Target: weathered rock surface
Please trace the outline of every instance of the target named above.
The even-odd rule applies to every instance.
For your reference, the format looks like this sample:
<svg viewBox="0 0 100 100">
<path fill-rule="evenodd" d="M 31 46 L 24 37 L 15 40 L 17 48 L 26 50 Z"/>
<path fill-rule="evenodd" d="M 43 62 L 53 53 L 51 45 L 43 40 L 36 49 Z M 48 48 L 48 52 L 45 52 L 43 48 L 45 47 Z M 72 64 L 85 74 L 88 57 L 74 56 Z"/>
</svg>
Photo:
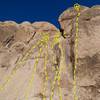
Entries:
<svg viewBox="0 0 100 100">
<path fill-rule="evenodd" d="M 81 14 L 79 18 L 79 22 L 78 45 L 78 63 L 76 71 L 77 83 L 77 95 L 79 100 L 100 100 L 100 33 L 99 35 L 100 31 L 100 6 L 96 6 L 91 8 L 83 7 L 81 9 Z M 67 37 L 66 38 L 67 46 L 67 48 L 69 44 L 70 49 L 66 48 L 67 52 L 66 60 L 70 59 L 71 56 L 71 60 L 67 63 L 72 63 L 73 66 L 75 51 L 74 53 L 75 35 L 75 22 L 77 14 L 78 13 L 75 13 L 74 9 L 70 9 L 61 14 L 63 15 L 61 15 L 59 18 L 59 21 L 61 25 L 61 27 L 65 32 Z M 70 77 L 69 79 L 71 79 Z M 72 100 L 71 98 L 70 100 Z"/>
<path fill-rule="evenodd" d="M 61 27 L 62 33 L 53 25 L 47 22 L 33 22 L 35 23 L 24 22 L 20 24 L 11 21 L 1 22 L 0 23 L 0 100 L 42 100 L 44 95 L 45 98 L 46 96 L 46 100 L 50 100 L 50 96 L 52 92 L 52 85 L 54 82 L 57 66 L 61 70 L 60 77 L 61 77 L 60 84 L 63 100 L 74 100 L 73 91 L 73 72 L 75 56 L 74 48 L 75 42 L 75 36 L 76 28 L 75 28 L 77 12 L 72 8 L 65 10 L 61 15 L 60 14 L 59 20 Z M 76 84 L 77 94 L 78 100 L 100 100 L 100 33 L 100 6 L 95 6 L 91 8 L 81 6 L 81 11 L 80 9 L 81 14 L 79 18 L 79 31 L 78 36 L 79 34 L 78 43 L 78 63 L 76 71 Z M 53 100 L 59 100 L 59 87 L 56 81 L 54 88 L 54 93 Z M 47 71 L 48 78 L 47 82 L 45 79 L 46 77 L 45 75 Z M 45 93 L 43 93 L 44 88 L 47 88 L 46 89 Z M 63 36 L 64 32 L 66 36 L 64 38 Z M 45 64 L 47 68 L 45 70 Z M 35 68 L 36 66 L 36 71 L 34 70 Z M 46 81 L 46 85 L 45 87 L 45 83 Z"/>
</svg>

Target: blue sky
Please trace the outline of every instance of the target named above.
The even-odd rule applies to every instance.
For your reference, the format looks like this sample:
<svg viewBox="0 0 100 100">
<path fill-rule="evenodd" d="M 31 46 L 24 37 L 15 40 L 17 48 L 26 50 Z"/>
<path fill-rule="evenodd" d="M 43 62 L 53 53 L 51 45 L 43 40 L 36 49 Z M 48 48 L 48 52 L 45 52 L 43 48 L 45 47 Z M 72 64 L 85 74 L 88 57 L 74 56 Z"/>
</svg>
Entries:
<svg viewBox="0 0 100 100">
<path fill-rule="evenodd" d="M 25 21 L 35 22 L 36 21 L 47 21 L 52 23 L 58 27 L 59 27 L 58 20 L 59 15 L 66 9 L 69 7 L 73 6 L 74 3 L 77 2 L 82 5 L 89 6 L 89 7 L 93 5 L 100 5 L 100 0 L 0 0 L 0 21 L 11 20 L 15 21 L 19 23 Z"/>
</svg>

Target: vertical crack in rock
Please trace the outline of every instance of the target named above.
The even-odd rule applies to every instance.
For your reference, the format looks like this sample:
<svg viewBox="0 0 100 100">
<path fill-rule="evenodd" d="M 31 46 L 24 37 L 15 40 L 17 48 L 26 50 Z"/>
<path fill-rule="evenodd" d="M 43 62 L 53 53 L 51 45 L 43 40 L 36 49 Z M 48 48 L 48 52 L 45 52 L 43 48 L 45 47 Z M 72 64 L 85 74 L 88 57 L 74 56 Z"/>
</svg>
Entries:
<svg viewBox="0 0 100 100">
<path fill-rule="evenodd" d="M 66 38 L 65 34 L 64 29 L 61 28 L 60 31 L 62 37 L 66 39 Z"/>
<path fill-rule="evenodd" d="M 76 73 L 77 75 L 76 75 L 77 76 L 77 89 L 80 92 L 77 94 L 79 98 L 79 100 L 99 100 L 100 99 L 100 93 L 99 92 L 100 92 L 99 86 L 100 86 L 100 82 L 99 81 L 100 80 L 100 72 L 99 72 L 99 69 L 100 69 L 99 65 L 100 66 L 100 63 L 99 63 L 100 62 L 99 54 L 98 53 L 100 53 L 100 50 L 99 47 L 100 47 L 99 45 L 100 45 L 100 41 L 99 41 L 100 40 L 99 38 L 100 38 L 100 34 L 98 34 L 100 32 L 99 27 L 100 27 L 99 20 L 100 20 L 100 7 L 95 7 L 95 8 L 87 8 L 87 7 L 84 7 L 85 6 L 81 7 L 81 9 L 80 12 L 81 14 L 79 18 L 79 36 L 78 37 L 79 37 L 78 39 L 79 39 L 78 44 L 80 45 L 78 46 L 78 66 L 77 67 Z M 72 76 L 73 73 L 73 71 L 72 71 L 72 73 L 69 72 L 70 70 L 74 70 L 74 64 L 75 64 L 75 54 L 74 54 L 75 52 L 74 52 L 74 49 L 75 49 L 74 46 L 75 45 L 75 19 L 76 19 L 76 16 L 77 14 L 75 12 L 73 8 L 69 9 L 63 12 L 63 13 L 60 15 L 60 17 L 59 17 L 59 21 L 61 25 L 61 29 L 64 29 L 60 31 L 62 32 L 62 36 L 65 38 L 64 36 L 64 31 L 69 35 L 66 39 L 68 39 L 69 38 L 69 40 L 67 41 L 67 44 L 69 44 L 70 52 L 69 54 L 70 55 L 70 63 L 71 63 L 71 67 L 69 68 L 69 71 L 68 71 L 70 75 L 69 75 L 69 80 L 71 80 L 70 76 Z M 87 87 L 91 88 L 91 95 L 90 92 L 89 93 Z M 81 86 L 83 86 L 84 87 L 85 86 L 85 88 L 87 90 L 81 89 Z M 72 98 L 69 99 L 68 97 L 68 100 L 74 100 Z M 70 92 L 67 97 L 70 95 L 71 91 L 69 91 Z M 79 60 L 84 58 L 84 60 Z M 67 50 L 68 50 L 68 47 L 67 47 Z M 67 56 L 67 59 L 68 59 L 68 56 Z M 97 82 L 99 83 L 97 84 Z M 72 24 L 69 24 L 72 23 Z"/>
<path fill-rule="evenodd" d="M 59 67 L 60 66 L 61 56 L 61 51 L 59 47 L 59 43 L 55 45 L 54 48 L 54 53 L 56 56 L 56 64 L 55 65 Z"/>
<path fill-rule="evenodd" d="M 75 43 L 75 38 L 74 25 L 73 20 L 71 21 L 72 25 L 70 36 L 70 61 L 72 64 L 72 71 L 73 75 L 72 73 L 74 79 L 74 71 L 75 59 L 74 47 Z"/>
<path fill-rule="evenodd" d="M 33 40 L 33 39 L 36 34 L 36 33 L 35 31 L 31 37 L 27 42 L 29 44 L 30 41 Z"/>
</svg>

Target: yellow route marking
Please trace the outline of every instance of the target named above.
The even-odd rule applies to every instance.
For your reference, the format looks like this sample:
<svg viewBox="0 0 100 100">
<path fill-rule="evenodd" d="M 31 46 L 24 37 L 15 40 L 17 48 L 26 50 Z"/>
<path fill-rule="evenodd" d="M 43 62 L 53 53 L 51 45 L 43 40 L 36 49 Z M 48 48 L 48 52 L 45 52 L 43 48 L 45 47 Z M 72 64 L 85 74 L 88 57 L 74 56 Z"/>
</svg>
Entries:
<svg viewBox="0 0 100 100">
<path fill-rule="evenodd" d="M 61 83 L 61 78 L 60 74 L 61 76 L 61 71 L 60 67 L 57 67 L 58 73 L 58 80 L 57 78 L 58 83 L 59 93 L 59 100 L 62 100 L 62 94 L 61 85 L 60 81 Z M 59 48 L 61 48 L 61 45 L 59 43 Z"/>
<path fill-rule="evenodd" d="M 27 59 L 29 55 L 33 50 L 33 49 L 42 43 L 43 43 L 47 40 L 45 40 L 48 36 L 49 35 L 44 35 L 46 36 L 43 36 L 41 40 L 37 42 L 37 44 L 32 46 L 30 50 L 24 55 L 26 56 L 21 59 L 23 60 L 27 60 Z"/>
<path fill-rule="evenodd" d="M 40 44 L 44 44 L 45 42 L 46 41 L 47 41 L 48 36 L 46 34 L 40 41 L 39 40 L 35 46 L 33 45 L 23 58 L 17 63 L 15 67 L 12 71 L 11 74 L 4 79 L 5 80 L 4 84 L 0 85 L 0 91 L 4 90 L 5 86 L 9 83 L 7 82 L 10 82 L 13 77 L 16 73 L 17 69 L 21 67 L 20 66 L 24 63 L 25 63 L 26 60 L 27 62 L 27 57 L 31 56 L 30 55 L 30 51 L 31 53 L 37 45 L 38 46 Z M 28 54 L 29 54 L 29 55 L 28 56 Z"/>
<path fill-rule="evenodd" d="M 28 60 L 31 54 L 35 47 L 39 45 L 43 45 L 44 43 L 48 41 L 48 38 L 50 38 L 45 34 L 45 36 L 42 38 L 43 39 L 37 42 L 36 45 L 34 45 L 28 50 L 28 52 L 27 51 L 23 58 L 21 60 L 17 62 L 16 66 L 15 66 L 15 68 L 12 70 L 11 74 L 4 79 L 5 81 L 4 84 L 0 85 L 0 93 L 1 91 L 4 90 L 9 81 L 10 82 L 13 77 L 15 75 L 18 68 L 20 68 L 21 65 L 25 64 L 26 61 Z M 55 43 L 56 44 L 58 41 L 60 36 L 59 34 L 51 38 L 54 38 L 54 40 L 53 43 Z M 32 83 L 34 79 L 34 74 L 32 74 L 32 76 L 31 79 L 29 83 L 31 87 Z M 34 72 L 33 73 L 36 71 L 36 67 L 38 63 L 38 59 L 36 59 L 36 62 L 34 66 Z M 47 72 L 46 72 L 46 67 L 45 68 L 46 81 L 47 81 Z M 28 92 L 26 93 L 26 100 L 28 99 Z M 40 48 L 40 51 L 42 52 L 42 49 Z M 46 89 L 44 88 L 44 93 Z M 45 98 L 43 98 L 45 100 Z M 14 89 L 17 90 L 17 89 Z M 53 44 L 53 45 L 55 45 Z M 46 62 L 45 63 L 46 64 Z M 40 53 L 39 53 L 40 54 Z M 46 66 L 46 65 L 45 65 Z M 56 76 L 57 77 L 57 76 Z M 45 82 L 46 83 L 46 82 Z"/>
<path fill-rule="evenodd" d="M 59 68 L 57 66 L 57 71 L 58 75 L 57 80 L 59 92 L 59 100 L 62 100 L 62 94 L 60 82 L 61 80 Z"/>
<path fill-rule="evenodd" d="M 54 92 L 54 90 L 57 78 L 57 71 L 55 71 L 55 73 L 54 82 L 53 80 L 51 91 L 50 100 L 53 100 Z"/>
<path fill-rule="evenodd" d="M 52 85 L 51 92 L 50 100 L 53 100 L 54 93 L 54 89 L 57 81 L 59 92 L 59 100 L 62 100 L 62 94 L 60 82 L 61 81 L 60 72 L 58 66 L 56 66 L 57 70 L 56 68 L 54 80 Z"/>
<path fill-rule="evenodd" d="M 53 84 L 52 82 L 52 84 L 51 91 L 50 100 L 53 100 L 54 93 L 54 89 L 57 81 L 59 92 L 59 99 L 62 100 L 62 95 L 60 83 L 61 78 L 60 75 L 60 70 L 59 72 L 60 67 L 59 69 L 57 65 L 56 68 Z M 58 38 L 54 38 L 52 46 L 52 49 L 56 43 L 59 43 L 59 39 Z M 60 47 L 60 46 L 59 45 L 59 47 Z"/>
<path fill-rule="evenodd" d="M 45 97 L 46 89 L 46 84 L 48 80 L 48 78 L 47 67 L 46 68 L 47 64 L 47 54 L 49 53 L 46 52 L 44 60 L 44 68 L 45 78 L 43 91 L 43 100 L 46 100 L 46 95 Z M 48 48 L 47 44 L 46 46 L 46 50 Z"/>
<path fill-rule="evenodd" d="M 18 89 L 16 87 L 14 88 L 14 92 L 16 92 L 16 97 L 18 97 L 18 95 L 19 93 L 18 93 Z M 40 57 L 40 55 L 34 59 L 36 59 L 36 65 L 38 62 L 37 62 L 38 57 Z M 45 37 L 45 41 L 47 41 L 48 40 L 48 37 Z M 43 41 L 41 43 L 42 43 Z M 41 49 L 41 48 L 40 48 Z M 39 50 L 40 51 L 40 50 Z M 42 52 L 42 51 L 41 51 Z M 40 54 L 40 53 L 39 53 Z M 37 58 L 37 59 L 36 59 Z"/>
<path fill-rule="evenodd" d="M 57 72 L 55 72 L 55 75 L 54 80 L 51 87 L 51 91 L 50 100 L 53 100 L 54 90 L 57 78 Z M 54 45 L 59 42 L 58 38 L 55 37 L 53 40 L 53 42 L 51 47 L 53 50 Z"/>
<path fill-rule="evenodd" d="M 43 100 L 46 100 L 45 94 L 46 92 L 46 84 L 48 80 L 47 67 L 46 69 L 47 59 L 47 54 L 46 52 L 45 60 L 44 64 L 45 62 L 44 66 L 45 78 L 44 86 L 43 91 Z M 59 33 L 53 37 L 51 38 L 54 38 L 52 43 L 51 48 L 53 48 L 53 47 L 57 42 L 58 44 L 59 38 Z M 56 78 L 55 79 L 55 80 L 53 84 L 55 84 Z M 52 89 L 54 90 L 53 86 Z M 45 47 L 48 48 L 48 46 Z M 54 76 L 57 77 L 57 76 L 58 75 Z M 51 94 L 53 94 L 52 92 Z"/>
<path fill-rule="evenodd" d="M 25 93 L 25 100 L 28 100 L 28 96 L 31 88 L 33 84 L 34 78 L 34 74 L 36 71 L 36 69 L 39 59 L 37 58 L 35 63 L 34 66 L 32 73 L 31 79 L 30 79 L 28 87 Z M 42 49 L 40 48 L 38 57 L 39 55 L 40 57 L 42 50 Z"/>
<path fill-rule="evenodd" d="M 35 63 L 34 66 L 32 73 L 32 75 L 28 85 L 28 88 L 26 89 L 25 96 L 25 100 L 28 100 L 29 93 L 31 88 L 33 84 L 34 78 L 34 74 L 36 71 L 37 66 L 39 59 L 37 58 Z M 46 45 L 49 39 L 49 37 L 44 37 L 44 41 L 46 42 Z M 39 56 L 40 56 L 42 52 L 42 48 L 40 48 L 39 53 L 38 57 Z"/>
<path fill-rule="evenodd" d="M 75 42 L 75 59 L 74 74 L 74 100 L 78 100 L 76 93 L 76 70 L 78 62 L 77 60 L 78 58 L 78 39 L 79 25 L 79 21 L 80 11 L 79 13 L 80 9 L 80 5 L 76 4 L 74 5 L 74 9 L 78 12 L 76 20 L 76 27 Z M 10 80 L 11 80 L 14 75 L 19 67 L 27 61 L 29 56 L 31 55 L 31 53 L 35 47 L 43 43 L 45 43 L 46 40 L 47 42 L 47 37 L 44 36 L 44 38 L 42 40 L 38 41 L 36 45 L 32 46 L 30 49 L 21 60 L 17 63 L 15 67 L 9 76 L 5 78 L 5 83 L 2 85 L 0 85 L 0 91 L 2 91 Z M 50 100 L 52 100 L 54 93 L 54 87 L 56 83 L 56 81 L 57 81 L 59 89 L 60 94 L 59 92 L 59 94 L 60 100 L 62 100 L 61 90 L 60 83 L 61 78 L 60 75 L 59 69 L 57 66 L 57 70 L 56 70 L 54 79 L 52 87 L 51 92 Z M 29 86 L 25 94 L 25 99 L 28 100 L 28 98 L 29 92 L 33 82 L 34 78 L 34 74 L 36 71 L 36 67 L 38 63 L 39 59 L 37 57 L 35 64 L 34 63 L 34 67 L 33 71 L 32 76 L 29 82 Z M 46 69 L 46 62 L 47 64 L 46 59 L 47 59 L 45 56 L 45 66 L 44 64 L 45 76 L 46 76 L 45 79 L 47 81 L 48 79 Z M 52 45 L 52 49 L 54 45 L 54 44 L 58 43 L 58 39 L 59 41 L 58 37 L 55 37 L 53 42 Z M 39 56 L 41 55 L 42 49 L 41 47 L 39 51 Z M 46 88 L 44 87 L 43 93 L 45 94 Z M 45 100 L 45 97 L 42 99 Z M 46 82 L 45 83 L 46 86 Z"/>
<path fill-rule="evenodd" d="M 77 91 L 76 88 L 76 70 L 78 62 L 78 40 L 79 26 L 79 21 L 80 11 L 79 13 L 80 9 L 80 5 L 79 4 L 75 4 L 74 7 L 74 8 L 78 13 L 76 19 L 76 27 L 75 40 L 75 59 L 74 72 L 74 83 L 73 81 L 74 88 L 74 92 L 73 90 L 74 94 L 74 100 L 78 100 L 77 94 L 76 91 Z"/>
</svg>

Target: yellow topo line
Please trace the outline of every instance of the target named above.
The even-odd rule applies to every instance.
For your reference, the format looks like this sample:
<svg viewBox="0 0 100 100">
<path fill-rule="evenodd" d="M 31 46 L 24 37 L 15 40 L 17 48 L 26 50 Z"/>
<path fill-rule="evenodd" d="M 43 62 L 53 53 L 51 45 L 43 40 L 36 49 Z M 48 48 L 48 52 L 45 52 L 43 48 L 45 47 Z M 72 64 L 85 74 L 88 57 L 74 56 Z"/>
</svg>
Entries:
<svg viewBox="0 0 100 100">
<path fill-rule="evenodd" d="M 60 82 L 61 80 L 60 73 L 60 69 L 59 71 L 60 67 L 59 69 L 57 65 L 56 68 L 53 84 L 52 82 L 51 91 L 50 100 L 53 100 L 54 93 L 54 89 L 57 81 L 59 92 L 59 100 L 62 100 L 62 94 Z M 54 38 L 52 46 L 52 49 L 56 43 L 59 43 L 59 39 L 58 38 Z M 59 46 L 60 48 L 60 45 Z"/>
<path fill-rule="evenodd" d="M 33 84 L 34 78 L 34 73 L 36 72 L 36 68 L 39 60 L 39 58 L 37 58 L 35 63 L 34 66 L 32 73 L 31 79 L 30 79 L 28 87 L 25 93 L 25 100 L 28 100 L 29 93 L 31 88 Z M 40 48 L 38 57 L 39 55 L 40 57 L 42 50 L 42 49 Z"/>
<path fill-rule="evenodd" d="M 50 100 L 53 100 L 54 92 L 54 90 L 57 78 L 57 70 L 55 73 L 54 80 L 52 84 L 51 89 Z M 56 36 L 53 40 L 51 47 L 53 50 L 54 45 L 57 43 L 59 43 L 59 40 Z"/>
<path fill-rule="evenodd" d="M 61 82 L 60 72 L 58 66 L 57 68 L 57 81 L 59 92 L 59 100 L 62 100 L 62 94 L 60 80 Z"/>
<path fill-rule="evenodd" d="M 58 78 L 57 79 L 58 83 L 59 95 L 59 100 L 62 100 L 63 99 L 62 96 L 61 83 L 60 84 L 61 80 L 61 76 L 59 75 L 61 75 L 61 71 L 60 67 L 57 67 L 58 73 Z M 61 48 L 61 45 L 59 43 L 59 48 Z"/>
<path fill-rule="evenodd" d="M 42 46 L 45 42 L 46 40 L 47 42 L 48 36 L 46 34 L 41 40 L 37 42 L 37 44 L 32 46 L 22 59 L 16 64 L 15 68 L 14 68 L 9 76 L 5 77 L 4 81 L 6 81 L 1 85 L 0 86 L 0 92 L 4 90 L 6 86 L 11 80 L 16 73 L 18 68 L 22 67 L 20 66 L 26 63 L 25 62 L 29 59 L 27 59 L 30 55 L 30 53 L 35 49 L 33 48 L 37 48 L 35 47 L 41 44 Z"/>
<path fill-rule="evenodd" d="M 37 65 L 39 61 L 39 58 L 37 58 L 35 63 L 34 66 L 32 73 L 31 78 L 29 82 L 28 86 L 25 92 L 25 100 L 28 100 L 28 95 L 29 97 L 30 90 L 32 87 L 34 79 L 34 74 L 36 71 Z M 47 44 L 49 37 L 45 37 L 44 40 Z M 42 51 L 42 47 L 41 49 L 40 47 L 39 54 L 38 56 L 41 56 Z"/>
<path fill-rule="evenodd" d="M 75 59 L 74 72 L 74 80 L 73 84 L 74 86 L 73 90 L 74 94 L 74 100 L 78 100 L 76 86 L 76 72 L 78 61 L 78 40 L 79 26 L 79 21 L 80 11 L 79 13 L 80 9 L 80 5 L 79 4 L 75 4 L 74 7 L 74 8 L 77 12 L 78 13 L 76 19 L 76 27 L 75 40 Z"/>
<path fill-rule="evenodd" d="M 22 65 L 24 65 L 27 60 L 28 60 L 32 53 L 32 52 L 36 47 L 36 46 L 45 44 L 45 42 L 47 42 L 49 37 L 47 36 L 49 35 L 45 35 L 41 40 L 36 43 L 36 45 L 34 45 L 29 49 L 21 60 L 17 62 L 16 66 L 14 68 L 9 76 L 5 77 L 4 81 L 6 81 L 4 83 L 0 85 L 0 92 L 4 90 L 7 85 L 12 79 L 16 73 L 17 71 L 21 66 Z M 58 40 L 60 36 L 59 35 L 55 35 L 55 36 L 51 38 L 54 38 L 53 44 L 55 41 L 57 44 L 57 40 Z M 38 62 L 38 58 L 36 61 L 35 67 L 36 66 Z M 31 79 L 30 83 L 34 80 L 32 79 Z M 40 49 L 41 51 L 41 48 Z M 46 72 L 45 73 L 46 75 Z M 47 77 L 46 78 L 47 80 Z"/>
<path fill-rule="evenodd" d="M 60 72 L 58 66 L 56 66 L 57 68 L 55 72 L 55 76 L 54 79 L 51 90 L 50 100 L 53 100 L 54 93 L 54 89 L 56 84 L 56 81 L 58 86 L 59 92 L 59 100 L 62 100 L 62 94 L 60 80 L 61 82 Z"/>
<path fill-rule="evenodd" d="M 44 88 L 43 92 L 44 90 L 43 95 L 44 95 L 46 90 L 45 86 L 46 88 L 46 85 L 48 78 L 46 65 L 47 61 L 46 62 L 47 56 L 45 59 L 44 72 L 45 70 L 45 83 L 43 84 L 45 84 Z M 58 34 L 56 35 L 53 37 L 52 36 L 53 39 L 51 47 L 53 50 L 54 45 L 59 42 L 59 35 Z M 57 72 L 54 79 L 53 85 L 51 91 L 52 89 L 51 93 L 50 100 L 52 100 L 52 98 L 54 94 L 54 87 L 56 82 L 57 76 Z M 44 98 L 43 96 L 43 100 L 46 100 L 45 96 Z M 47 47 L 46 46 L 46 48 L 47 48 Z M 47 54 L 46 53 L 46 55 L 47 55 Z"/>
<path fill-rule="evenodd" d="M 44 60 L 44 68 L 45 78 L 43 91 L 43 100 L 46 100 L 46 94 L 45 96 L 46 92 L 46 86 L 48 79 L 47 66 L 46 68 L 47 64 L 47 59 L 48 55 L 47 57 L 48 53 L 46 52 Z M 48 48 L 47 44 L 46 46 L 46 50 Z"/>
<path fill-rule="evenodd" d="M 53 100 L 54 92 L 54 90 L 57 78 L 57 73 L 59 72 L 55 71 L 55 75 L 54 80 L 52 84 L 51 91 L 50 100 Z"/>
</svg>

